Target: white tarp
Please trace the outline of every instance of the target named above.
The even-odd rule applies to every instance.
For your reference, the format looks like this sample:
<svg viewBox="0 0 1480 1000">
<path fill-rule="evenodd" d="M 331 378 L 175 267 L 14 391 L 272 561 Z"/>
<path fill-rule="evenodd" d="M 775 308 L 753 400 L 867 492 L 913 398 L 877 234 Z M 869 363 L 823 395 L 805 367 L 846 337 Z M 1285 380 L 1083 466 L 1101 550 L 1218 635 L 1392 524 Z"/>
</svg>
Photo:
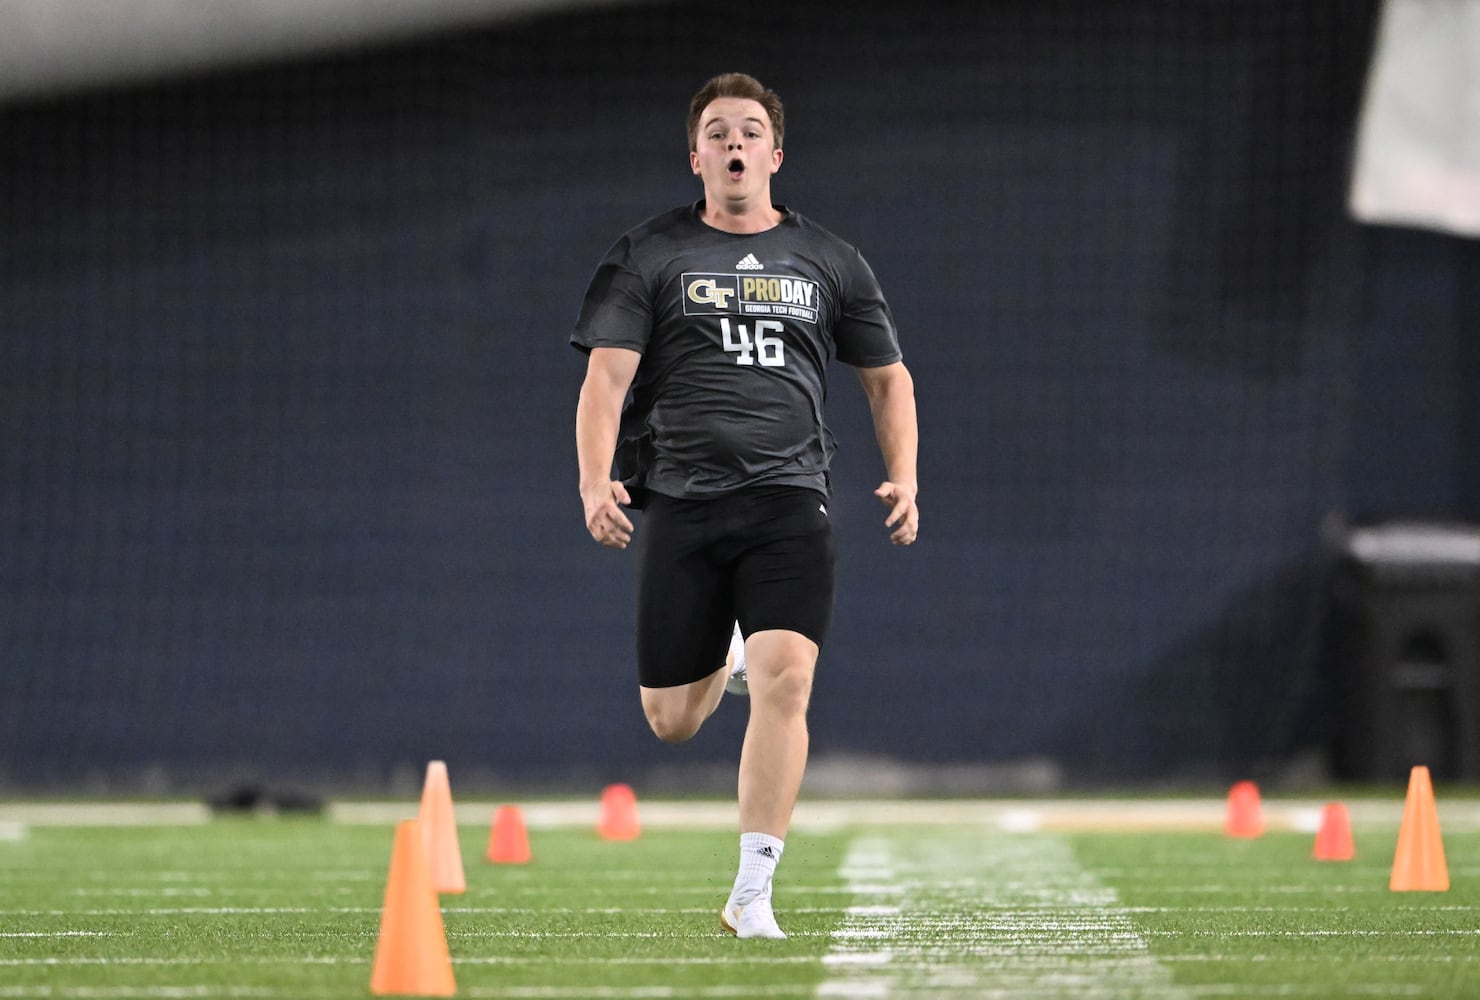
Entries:
<svg viewBox="0 0 1480 1000">
<path fill-rule="evenodd" d="M 1350 198 L 1352 215 L 1363 221 L 1430 228 L 1470 236 L 1480 235 L 1480 0 L 1387 0 L 1383 10 L 1362 112 Z"/>
<path fill-rule="evenodd" d="M 194 69 L 354 46 L 389 38 L 596 4 L 615 0 L 0 0 L 0 100 L 81 88 L 121 80 L 155 77 Z"/>
</svg>

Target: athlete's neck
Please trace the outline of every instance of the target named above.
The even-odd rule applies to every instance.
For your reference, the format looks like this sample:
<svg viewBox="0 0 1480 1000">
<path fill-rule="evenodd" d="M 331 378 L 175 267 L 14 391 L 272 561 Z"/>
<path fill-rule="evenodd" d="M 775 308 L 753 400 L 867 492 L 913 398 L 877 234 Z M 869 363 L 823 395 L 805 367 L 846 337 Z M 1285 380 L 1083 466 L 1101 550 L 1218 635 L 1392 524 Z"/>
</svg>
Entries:
<svg viewBox="0 0 1480 1000">
<path fill-rule="evenodd" d="M 703 223 L 719 230 L 735 234 L 753 234 L 766 231 L 780 224 L 784 214 L 767 200 L 727 207 L 723 202 L 706 198 L 701 216 Z"/>
</svg>

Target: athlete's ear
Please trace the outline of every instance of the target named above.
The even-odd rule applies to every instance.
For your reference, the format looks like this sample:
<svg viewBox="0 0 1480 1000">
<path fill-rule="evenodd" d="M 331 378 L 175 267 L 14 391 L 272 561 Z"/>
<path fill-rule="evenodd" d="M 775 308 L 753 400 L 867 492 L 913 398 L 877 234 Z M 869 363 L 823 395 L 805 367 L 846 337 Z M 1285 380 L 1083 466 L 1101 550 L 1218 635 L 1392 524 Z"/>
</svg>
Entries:
<svg viewBox="0 0 1480 1000">
<path fill-rule="evenodd" d="M 690 155 L 691 169 L 694 175 L 698 176 L 701 174 L 698 155 L 696 151 L 691 151 Z"/>
<path fill-rule="evenodd" d="M 772 175 L 778 172 L 782 162 L 783 156 L 783 150 L 779 148 L 773 149 L 773 162 L 771 170 Z"/>
</svg>

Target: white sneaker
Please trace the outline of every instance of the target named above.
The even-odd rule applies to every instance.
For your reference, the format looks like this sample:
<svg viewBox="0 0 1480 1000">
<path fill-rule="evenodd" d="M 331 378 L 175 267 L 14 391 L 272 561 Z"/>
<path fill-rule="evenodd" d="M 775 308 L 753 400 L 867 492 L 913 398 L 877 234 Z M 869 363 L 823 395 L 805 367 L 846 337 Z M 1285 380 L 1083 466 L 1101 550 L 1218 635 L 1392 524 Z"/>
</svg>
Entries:
<svg viewBox="0 0 1480 1000">
<path fill-rule="evenodd" d="M 746 904 L 727 903 L 721 912 L 720 921 L 723 928 L 741 939 L 784 939 L 788 936 L 777 925 L 772 908 L 770 896 L 768 892 Z"/>
<path fill-rule="evenodd" d="M 748 696 L 748 685 L 744 641 L 737 622 L 730 644 L 730 652 L 733 659 L 730 674 L 726 684 L 726 691 L 732 695 Z"/>
</svg>

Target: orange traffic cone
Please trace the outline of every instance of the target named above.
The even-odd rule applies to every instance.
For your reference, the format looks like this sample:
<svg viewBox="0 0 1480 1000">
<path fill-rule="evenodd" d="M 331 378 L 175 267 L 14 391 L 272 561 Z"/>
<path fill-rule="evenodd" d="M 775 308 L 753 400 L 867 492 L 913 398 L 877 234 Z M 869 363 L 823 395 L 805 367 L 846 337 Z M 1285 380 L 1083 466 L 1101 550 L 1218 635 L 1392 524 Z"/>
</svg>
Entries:
<svg viewBox="0 0 1480 1000">
<path fill-rule="evenodd" d="M 1263 833 L 1263 822 L 1260 795 L 1257 785 L 1251 781 L 1239 781 L 1232 786 L 1228 795 L 1225 828 L 1226 836 L 1242 838 L 1257 838 Z"/>
<path fill-rule="evenodd" d="M 1411 771 L 1403 816 L 1390 879 L 1390 889 L 1394 891 L 1446 891 L 1450 886 L 1437 812 L 1428 767 L 1415 765 Z"/>
<path fill-rule="evenodd" d="M 431 761 L 428 766 L 418 816 L 433 888 L 439 893 L 464 893 L 466 887 L 446 764 L 442 761 Z"/>
<path fill-rule="evenodd" d="M 626 784 L 612 784 L 605 788 L 602 797 L 598 833 L 605 840 L 626 841 L 635 839 L 641 834 L 634 790 Z"/>
<path fill-rule="evenodd" d="M 494 812 L 486 858 L 491 862 L 509 864 L 525 864 L 531 860 L 531 852 L 524 818 L 520 807 L 512 805 L 503 805 Z"/>
<path fill-rule="evenodd" d="M 1354 855 L 1354 847 L 1348 811 L 1344 804 L 1332 802 L 1324 805 L 1313 851 L 1313 857 L 1318 860 L 1329 860 L 1342 861 L 1351 860 Z"/>
<path fill-rule="evenodd" d="M 397 825 L 370 985 L 371 993 L 379 995 L 453 996 L 456 988 L 437 895 L 432 888 L 418 821 L 406 820 Z"/>
</svg>

